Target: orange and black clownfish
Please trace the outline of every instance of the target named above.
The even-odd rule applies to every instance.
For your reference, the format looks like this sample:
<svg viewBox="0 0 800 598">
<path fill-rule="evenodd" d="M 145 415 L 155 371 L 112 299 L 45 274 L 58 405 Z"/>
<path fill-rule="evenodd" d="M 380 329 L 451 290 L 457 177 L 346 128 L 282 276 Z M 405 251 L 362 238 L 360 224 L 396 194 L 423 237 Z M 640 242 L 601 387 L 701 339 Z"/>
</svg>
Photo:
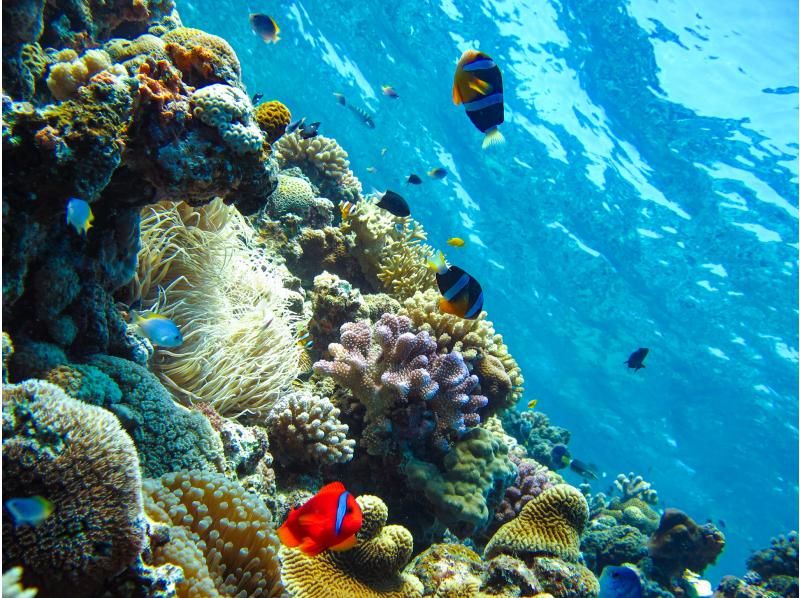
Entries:
<svg viewBox="0 0 800 598">
<path fill-rule="evenodd" d="M 283 525 L 276 532 L 283 545 L 298 549 L 308 556 L 315 556 L 328 549 L 336 551 L 351 549 L 356 543 L 356 533 L 360 530 L 362 523 L 361 509 L 352 494 L 345 490 L 344 485 L 340 482 L 334 482 L 325 486 L 315 495 L 300 507 L 292 509 Z"/>
<path fill-rule="evenodd" d="M 504 122 L 503 84 L 501 71 L 491 57 L 476 50 L 467 50 L 461 56 L 455 72 L 452 96 L 454 104 L 463 104 L 469 118 L 478 129 L 486 134 L 482 144 L 484 149 L 491 145 L 502 143 L 504 139 L 497 126 Z"/>
<path fill-rule="evenodd" d="M 437 284 L 442 296 L 439 300 L 439 308 L 441 312 L 455 315 L 467 319 L 475 319 L 481 312 L 483 305 L 483 295 L 481 286 L 474 278 L 459 267 L 447 265 L 443 253 L 439 253 L 428 258 L 428 267 L 436 272 Z"/>
</svg>

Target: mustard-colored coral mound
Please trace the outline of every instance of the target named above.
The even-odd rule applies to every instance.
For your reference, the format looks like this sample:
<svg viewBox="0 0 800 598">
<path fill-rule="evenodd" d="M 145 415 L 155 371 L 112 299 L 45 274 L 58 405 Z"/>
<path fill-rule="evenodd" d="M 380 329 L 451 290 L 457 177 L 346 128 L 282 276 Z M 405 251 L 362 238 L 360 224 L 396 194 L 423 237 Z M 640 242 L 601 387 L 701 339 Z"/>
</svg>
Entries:
<svg viewBox="0 0 800 598">
<path fill-rule="evenodd" d="M 14 525 L 7 512 L 3 517 L 3 567 L 23 565 L 25 585 L 37 586 L 45 595 L 90 596 L 103 582 L 135 562 L 144 545 L 144 533 L 138 457 L 132 441 L 113 414 L 99 407 L 86 404 L 67 395 L 57 386 L 38 380 L 26 380 L 20 384 L 3 386 L 3 500 L 40 495 L 54 505 L 53 513 L 39 525 Z"/>
<path fill-rule="evenodd" d="M 178 598 L 198 597 L 209 598 L 234 596 L 243 598 L 253 596 L 278 597 L 283 591 L 277 554 L 279 544 L 271 524 L 272 516 L 258 498 L 220 474 L 194 471 L 167 474 L 158 479 L 144 479 L 145 511 L 152 520 L 170 526 L 168 543 L 153 548 L 154 565 L 169 563 L 180 566 L 184 572 L 185 580 L 178 585 Z"/>
<path fill-rule="evenodd" d="M 413 538 L 406 528 L 396 525 L 385 525 L 389 511 L 379 497 L 366 495 L 357 498 L 364 520 L 356 546 L 348 551 L 340 552 L 326 551 L 316 557 L 308 557 L 297 549 L 281 548 L 282 570 L 283 579 L 290 596 L 298 598 L 412 598 L 422 596 L 422 585 L 415 577 L 401 572 L 411 556 L 413 549 Z"/>
<path fill-rule="evenodd" d="M 275 143 L 285 132 L 288 125 L 291 121 L 291 114 L 288 108 L 284 104 L 276 100 L 261 103 L 255 109 L 254 117 L 259 126 L 266 135 L 270 144 Z"/>
<path fill-rule="evenodd" d="M 429 289 L 423 292 L 416 292 L 404 301 L 403 308 L 400 313 L 409 317 L 418 329 L 427 331 L 436 339 L 440 352 L 460 351 L 467 361 L 477 361 L 482 355 L 492 358 L 480 360 L 475 373 L 481 378 L 481 389 L 490 399 L 489 405 L 492 410 L 513 405 L 518 401 L 522 394 L 524 381 L 521 370 L 515 359 L 510 355 L 501 335 L 496 333 L 492 322 L 486 319 L 486 312 L 482 312 L 479 317 L 473 320 L 468 320 L 449 314 L 441 313 L 438 308 L 439 293 L 437 289 Z"/>
<path fill-rule="evenodd" d="M 411 296 L 416 292 L 435 288 L 435 275 L 426 265 L 428 257 L 433 253 L 433 249 L 425 243 L 427 236 L 421 225 L 410 217 L 399 218 L 376 206 L 378 197 L 371 197 L 358 202 L 342 225 L 342 229 L 345 234 L 354 234 L 357 242 L 354 252 L 365 275 L 375 286 L 381 288 L 392 297 L 401 300 Z"/>
<path fill-rule="evenodd" d="M 54 98 L 58 100 L 63 100 L 75 95 L 79 87 L 85 85 L 90 77 L 101 71 L 111 68 L 112 64 L 111 59 L 104 50 L 89 50 L 79 58 L 66 62 L 57 62 L 51 66 L 47 80 L 47 85 Z"/>
<path fill-rule="evenodd" d="M 548 555 L 568 561 L 577 562 L 580 557 L 580 535 L 588 519 L 589 511 L 586 500 L 579 490 L 566 484 L 559 484 L 542 492 L 539 496 L 528 502 L 516 518 L 502 526 L 491 539 L 485 549 L 486 559 L 502 554 L 517 556 L 533 555 L 544 556 Z"/>
<path fill-rule="evenodd" d="M 179 27 L 163 35 L 162 39 L 166 44 L 165 49 L 175 65 L 182 71 L 188 84 L 199 86 L 215 83 L 225 83 L 232 85 L 239 86 L 241 77 L 241 67 L 236 53 L 227 41 L 222 38 L 194 28 Z"/>
</svg>

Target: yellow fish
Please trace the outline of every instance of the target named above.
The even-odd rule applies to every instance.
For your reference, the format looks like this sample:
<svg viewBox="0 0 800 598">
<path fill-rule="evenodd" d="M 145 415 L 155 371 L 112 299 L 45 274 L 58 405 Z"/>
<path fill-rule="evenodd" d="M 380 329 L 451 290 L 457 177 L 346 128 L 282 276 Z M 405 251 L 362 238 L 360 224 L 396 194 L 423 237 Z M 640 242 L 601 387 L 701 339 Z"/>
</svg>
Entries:
<svg viewBox="0 0 800 598">
<path fill-rule="evenodd" d="M 465 245 L 465 241 L 462 238 L 458 237 L 453 237 L 447 240 L 447 244 L 454 247 L 462 247 Z"/>
<path fill-rule="evenodd" d="M 528 409 L 532 409 L 531 410 L 535 408 L 538 402 L 538 400 L 536 399 L 532 399 L 534 400 L 529 401 L 527 405 Z"/>
</svg>

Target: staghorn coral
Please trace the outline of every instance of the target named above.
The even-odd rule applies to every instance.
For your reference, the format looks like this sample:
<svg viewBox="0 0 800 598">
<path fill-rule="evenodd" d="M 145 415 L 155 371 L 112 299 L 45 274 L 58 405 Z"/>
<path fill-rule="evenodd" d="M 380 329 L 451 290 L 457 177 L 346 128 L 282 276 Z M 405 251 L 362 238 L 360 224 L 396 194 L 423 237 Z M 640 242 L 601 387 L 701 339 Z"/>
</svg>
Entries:
<svg viewBox="0 0 800 598">
<path fill-rule="evenodd" d="M 260 152 L 264 141 L 264 137 L 257 125 L 253 122 L 252 107 L 248 96 L 241 89 L 227 85 L 214 84 L 199 89 L 192 93 L 190 99 L 193 115 L 206 125 L 217 129 L 223 140 L 236 154 L 242 154 Z"/>
<path fill-rule="evenodd" d="M 182 72 L 187 83 L 196 87 L 218 83 L 241 87 L 241 66 L 235 52 L 228 42 L 222 38 L 197 29 L 180 27 L 163 34 L 162 38 L 165 43 L 165 50 L 175 64 Z"/>
<path fill-rule="evenodd" d="M 259 126 L 266 136 L 267 140 L 270 144 L 274 144 L 285 132 L 287 127 L 291 121 L 291 114 L 288 108 L 282 103 L 276 100 L 261 103 L 255 107 L 254 113 L 254 117 Z"/>
<path fill-rule="evenodd" d="M 517 475 L 512 484 L 506 488 L 504 497 L 494 514 L 495 523 L 502 524 L 507 523 L 516 517 L 527 503 L 538 496 L 545 490 L 553 486 L 549 469 L 532 459 L 518 457 L 512 453 L 510 459 L 517 469 Z"/>
<path fill-rule="evenodd" d="M 486 405 L 486 398 L 472 393 L 477 385 L 477 378 L 470 375 L 461 355 L 457 353 L 440 355 L 435 352 L 435 343 L 426 332 L 413 334 L 409 319 L 385 313 L 373 327 L 366 322 L 346 323 L 341 328 L 341 344 L 333 343 L 327 347 L 334 361 L 318 361 L 313 366 L 315 372 L 331 376 L 341 385 L 351 390 L 355 399 L 366 407 L 367 449 L 373 454 L 386 454 L 391 448 L 384 443 L 390 438 L 396 443 L 411 445 L 418 454 L 427 445 L 439 452 L 446 452 L 457 439 L 480 421 L 477 411 Z"/>
<path fill-rule="evenodd" d="M 319 135 L 309 139 L 302 138 L 296 131 L 291 134 L 282 136 L 273 146 L 274 155 L 281 169 L 296 166 L 319 188 L 322 196 L 334 201 L 355 201 L 360 197 L 361 185 L 350 170 L 348 156 L 335 140 Z"/>
<path fill-rule="evenodd" d="M 326 398 L 312 395 L 302 392 L 294 392 L 281 397 L 274 405 L 266 421 L 272 442 L 277 449 L 280 461 L 287 465 L 305 464 L 322 465 L 347 462 L 352 459 L 355 441 L 347 438 L 349 428 L 339 420 L 340 411 Z"/>
<path fill-rule="evenodd" d="M 502 526 L 491 539 L 485 549 L 485 557 L 491 558 L 499 554 L 506 554 L 523 557 L 534 555 L 539 556 L 547 555 L 571 562 L 577 562 L 580 558 L 580 536 L 588 518 L 588 506 L 584 497 L 576 488 L 565 484 L 559 484 L 542 492 L 539 496 L 527 503 L 516 518 Z"/>
<path fill-rule="evenodd" d="M 170 526 L 168 542 L 154 548 L 152 556 L 154 564 L 161 565 L 168 563 L 180 566 L 184 572 L 185 580 L 178 585 L 178 597 L 202 596 L 210 598 L 228 596 L 257 596 L 278 597 L 282 592 L 278 554 L 279 544 L 271 524 L 271 514 L 256 497 L 222 475 L 196 471 L 169 473 L 158 479 L 146 479 L 143 483 L 146 513 L 152 520 Z"/>
<path fill-rule="evenodd" d="M 669 508 L 664 511 L 658 528 L 649 540 L 649 553 L 653 563 L 656 578 L 665 582 L 685 569 L 701 574 L 707 566 L 714 563 L 724 547 L 725 539 L 721 531 L 712 524 L 698 525 L 685 513 L 676 509 Z"/>
<path fill-rule="evenodd" d="M 157 300 L 159 285 L 166 289 L 167 303 L 160 311 L 180 327 L 185 340 L 181 347 L 168 351 L 158 351 L 154 357 L 153 369 L 175 398 L 182 402 L 200 401 L 210 403 L 222 416 L 235 417 L 247 413 L 262 417 L 297 375 L 300 349 L 294 342 L 296 317 L 288 310 L 292 294 L 283 285 L 283 276 L 270 259 L 253 248 L 253 231 L 239 213 L 218 201 L 206 208 L 193 209 L 183 204 L 162 204 L 148 209 L 142 223 L 142 248 L 139 254 L 139 268 L 130 291 L 132 298 L 142 297 L 146 306 Z M 228 384 L 231 379 L 237 380 L 236 386 Z"/>
<path fill-rule="evenodd" d="M 316 557 L 307 557 L 300 550 L 281 547 L 282 570 L 283 580 L 290 595 L 306 598 L 413 598 L 422 596 L 422 585 L 414 576 L 400 572 L 411 556 L 413 549 L 413 540 L 408 530 L 398 525 L 386 525 L 388 510 L 380 498 L 363 494 L 356 499 L 362 510 L 364 521 L 358 534 L 356 546 L 349 550 L 341 552 L 326 551 Z"/>
<path fill-rule="evenodd" d="M 513 481 L 516 469 L 508 456 L 508 449 L 501 439 L 484 428 L 477 428 L 456 443 L 452 451 L 445 455 L 441 468 L 431 463 L 408 457 L 403 467 L 409 487 L 423 494 L 439 520 L 456 534 L 462 537 L 484 527 L 489 523 L 492 513 L 501 499 L 505 488 Z"/>
<path fill-rule="evenodd" d="M 650 505 L 656 505 L 658 502 L 658 496 L 656 491 L 651 488 L 651 484 L 645 481 L 641 475 L 635 475 L 632 471 L 627 475 L 619 473 L 614 481 L 614 488 L 620 493 L 622 503 L 632 498 L 636 498 Z"/>
<path fill-rule="evenodd" d="M 3 518 L 3 566 L 24 565 L 24 583 L 36 586 L 45 594 L 89 595 L 105 580 L 134 562 L 144 546 L 144 532 L 138 458 L 134 446 L 113 415 L 102 409 L 71 398 L 56 386 L 39 380 L 28 380 L 17 385 L 3 386 L 3 496 L 8 498 L 40 495 L 51 501 L 55 508 L 51 516 L 37 526 L 15 526 L 6 513 Z"/>
</svg>

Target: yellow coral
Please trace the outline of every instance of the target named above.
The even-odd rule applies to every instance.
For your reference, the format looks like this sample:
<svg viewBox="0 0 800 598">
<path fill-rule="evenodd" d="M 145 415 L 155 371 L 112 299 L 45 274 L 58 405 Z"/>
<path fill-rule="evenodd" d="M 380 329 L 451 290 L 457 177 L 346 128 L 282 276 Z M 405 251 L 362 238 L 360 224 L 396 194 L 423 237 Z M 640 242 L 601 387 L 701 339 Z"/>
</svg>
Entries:
<svg viewBox="0 0 800 598">
<path fill-rule="evenodd" d="M 485 549 L 485 557 L 490 558 L 500 554 L 508 554 L 513 556 L 532 555 L 550 555 L 568 561 L 577 562 L 580 557 L 580 535 L 588 519 L 589 513 L 587 502 L 579 490 L 566 484 L 560 484 L 546 490 L 525 505 L 517 517 L 500 528 L 490 540 Z"/>
<path fill-rule="evenodd" d="M 401 572 L 413 552 L 413 539 L 406 528 L 396 525 L 385 525 L 389 511 L 381 499 L 374 496 L 365 495 L 357 498 L 364 519 L 356 547 L 344 552 L 327 551 L 316 557 L 308 557 L 298 550 L 282 547 L 281 552 L 283 580 L 290 595 L 300 598 L 412 598 L 422 596 L 422 585 L 416 577 Z"/>
<path fill-rule="evenodd" d="M 138 258 L 138 269 L 132 287 L 131 299 L 142 298 L 146 308 L 158 300 L 158 285 L 166 289 L 166 304 L 158 308 L 160 312 L 174 321 L 183 332 L 184 342 L 179 348 L 156 352 L 152 367 L 164 384 L 176 398 L 184 402 L 201 401 L 209 403 L 222 415 L 232 417 L 247 412 L 262 416 L 299 373 L 300 347 L 294 342 L 297 317 L 289 311 L 290 292 L 284 288 L 281 270 L 253 246 L 254 231 L 236 209 L 226 206 L 219 199 L 202 208 L 192 208 L 184 204 L 161 204 L 145 209 L 141 225 L 141 248 Z"/>
<path fill-rule="evenodd" d="M 267 137 L 268 143 L 273 143 L 284 134 L 287 127 L 291 120 L 291 114 L 288 108 L 284 104 L 279 101 L 274 100 L 259 104 L 255 109 L 255 118 L 258 124 Z"/>
<path fill-rule="evenodd" d="M 242 487 L 219 474 L 195 471 L 170 473 L 156 480 L 144 480 L 145 510 L 149 518 L 157 522 L 170 525 L 169 542 L 152 550 L 155 565 L 170 563 L 183 567 L 185 580 L 178 585 L 178 598 L 199 596 L 210 598 L 229 596 L 280 596 L 283 590 L 277 553 L 279 544 L 271 523 L 271 514 L 255 496 L 246 492 Z"/>
<path fill-rule="evenodd" d="M 222 38 L 197 29 L 181 27 L 165 33 L 162 39 L 166 44 L 165 49 L 175 65 L 184 73 L 187 83 L 194 85 L 220 82 L 238 86 L 241 78 L 241 67 L 236 53 L 227 41 Z"/>
<path fill-rule="evenodd" d="M 102 71 L 112 67 L 111 59 L 105 51 L 99 50 L 88 50 L 79 58 L 66 62 L 58 62 L 52 65 L 47 80 L 47 85 L 54 98 L 58 100 L 63 100 L 73 96 L 80 87 L 86 84 L 90 77 Z"/>
<path fill-rule="evenodd" d="M 437 342 L 440 352 L 460 351 L 468 361 L 473 361 L 482 356 L 489 356 L 493 358 L 480 366 L 484 376 L 476 372 L 482 379 L 482 390 L 490 396 L 490 406 L 497 408 L 514 405 L 522 395 L 524 381 L 519 365 L 509 353 L 502 336 L 496 333 L 492 322 L 486 319 L 486 312 L 482 312 L 477 319 L 468 320 L 449 314 L 441 313 L 438 309 L 439 291 L 434 289 L 416 293 L 405 300 L 403 308 L 400 313 L 409 317 L 417 329 L 428 331 Z M 505 398 L 501 405 L 492 404 L 502 393 L 503 387 L 510 382 L 510 393 L 505 393 Z M 508 383 L 495 370 L 498 361 L 508 378 Z M 487 376 L 493 388 L 483 388 L 484 380 Z M 492 397 L 493 389 L 496 394 Z"/>
</svg>

